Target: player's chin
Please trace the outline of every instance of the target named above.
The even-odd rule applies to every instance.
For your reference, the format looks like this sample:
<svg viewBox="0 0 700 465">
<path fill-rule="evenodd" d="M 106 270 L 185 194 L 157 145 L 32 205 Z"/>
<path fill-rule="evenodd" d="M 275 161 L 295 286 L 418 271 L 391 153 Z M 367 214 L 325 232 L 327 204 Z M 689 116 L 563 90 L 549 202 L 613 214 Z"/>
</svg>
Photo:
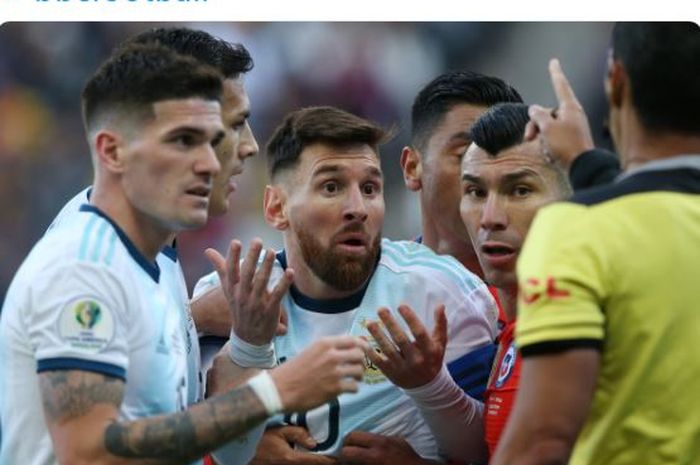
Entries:
<svg viewBox="0 0 700 465">
<path fill-rule="evenodd" d="M 217 217 L 226 214 L 229 208 L 229 199 L 222 195 L 216 197 L 212 195 L 209 202 L 209 206 L 208 210 L 209 216 Z"/>
</svg>

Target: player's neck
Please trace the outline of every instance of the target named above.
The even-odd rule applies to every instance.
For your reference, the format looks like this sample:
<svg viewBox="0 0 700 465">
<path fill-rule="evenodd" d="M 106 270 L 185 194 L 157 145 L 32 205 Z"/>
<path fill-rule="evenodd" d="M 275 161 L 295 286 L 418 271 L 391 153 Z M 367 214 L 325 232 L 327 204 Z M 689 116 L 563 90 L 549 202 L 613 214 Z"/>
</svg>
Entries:
<svg viewBox="0 0 700 465">
<path fill-rule="evenodd" d="M 466 268 L 483 279 L 483 273 L 472 245 L 468 237 L 463 238 L 459 238 L 443 233 L 441 234 L 437 225 L 424 215 L 422 227 L 422 243 L 440 255 L 449 255 L 456 259 Z"/>
<path fill-rule="evenodd" d="M 144 257 L 150 261 L 154 261 L 157 255 L 164 245 L 171 243 L 174 238 L 173 232 L 158 226 L 155 222 L 141 214 L 131 206 L 125 197 L 102 187 L 96 183 L 91 194 L 90 202 L 104 213 L 119 226 L 129 239 Z"/>
<path fill-rule="evenodd" d="M 513 321 L 517 316 L 517 285 L 512 288 L 505 287 L 501 287 L 497 288 L 498 295 L 501 306 L 506 317 L 509 321 Z"/>
</svg>

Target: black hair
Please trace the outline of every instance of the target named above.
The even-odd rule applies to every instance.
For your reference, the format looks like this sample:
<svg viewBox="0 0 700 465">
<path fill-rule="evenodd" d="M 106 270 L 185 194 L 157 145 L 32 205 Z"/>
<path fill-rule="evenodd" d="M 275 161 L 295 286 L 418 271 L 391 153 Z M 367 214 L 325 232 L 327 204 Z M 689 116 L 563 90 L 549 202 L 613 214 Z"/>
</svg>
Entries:
<svg viewBox="0 0 700 465">
<path fill-rule="evenodd" d="M 529 121 L 528 105 L 521 103 L 501 103 L 491 107 L 474 123 L 470 131 L 470 137 L 474 144 L 486 151 L 492 157 L 496 157 L 502 152 L 523 142 L 526 126 Z M 573 191 L 566 171 L 559 165 L 548 159 L 547 166 L 553 170 L 556 176 L 562 198 L 569 197 Z"/>
<path fill-rule="evenodd" d="M 204 31 L 180 27 L 178 28 L 155 28 L 141 33 L 126 40 L 122 46 L 127 46 L 131 44 L 158 44 L 168 48 L 180 54 L 190 56 L 206 64 L 215 68 L 226 78 L 234 79 L 250 71 L 254 65 L 251 55 L 243 45 L 238 43 L 230 43 L 214 36 Z"/>
<path fill-rule="evenodd" d="M 700 27 L 696 24 L 687 22 L 664 23 L 660 22 L 642 23 L 622 22 L 615 25 L 612 36 L 614 58 L 621 60 L 629 78 L 633 103 L 641 122 L 647 129 L 695 134 L 700 133 L 700 45 Z"/>
<path fill-rule="evenodd" d="M 513 146 L 520 144 L 523 140 L 526 125 L 529 120 L 527 104 L 519 103 L 504 103 L 494 105 L 483 114 L 473 125 L 470 131 L 470 139 L 480 147 L 492 155 L 496 155 L 500 152 Z"/>
<path fill-rule="evenodd" d="M 372 122 L 340 109 L 327 106 L 306 108 L 289 113 L 280 125 L 276 128 L 269 141 L 266 150 L 269 174 L 271 179 L 281 170 L 295 166 L 304 148 L 315 143 L 322 143 L 339 148 L 351 147 L 361 144 L 369 145 L 378 155 L 378 146 L 385 141 L 388 136 L 387 132 L 379 126 Z"/>
<path fill-rule="evenodd" d="M 121 49 L 100 66 L 86 84 L 82 93 L 82 105 L 84 122 L 89 133 L 91 126 L 106 112 L 121 112 L 128 115 L 130 120 L 137 121 L 141 118 L 152 115 L 152 104 L 164 100 L 196 97 L 208 100 L 220 100 L 222 91 L 222 77 L 218 71 L 188 56 L 179 55 L 170 49 L 156 45 L 145 45 L 135 44 Z"/>
<path fill-rule="evenodd" d="M 506 102 L 522 102 L 522 98 L 516 90 L 501 79 L 468 71 L 460 71 L 442 74 L 428 84 L 418 93 L 412 107 L 412 144 L 419 149 L 423 149 L 427 143 L 434 130 L 440 123 L 445 115 L 457 104 L 468 104 L 489 107 L 497 103 Z"/>
</svg>

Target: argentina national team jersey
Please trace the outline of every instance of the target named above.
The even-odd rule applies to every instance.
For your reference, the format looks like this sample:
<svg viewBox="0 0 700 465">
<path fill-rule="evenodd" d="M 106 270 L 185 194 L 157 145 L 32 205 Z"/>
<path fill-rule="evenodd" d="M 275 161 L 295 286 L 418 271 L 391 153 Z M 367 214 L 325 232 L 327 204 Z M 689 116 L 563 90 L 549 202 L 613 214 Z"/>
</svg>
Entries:
<svg viewBox="0 0 700 465">
<path fill-rule="evenodd" d="M 178 257 L 176 247 L 166 245 L 156 259 L 160 270 L 160 278 L 169 290 L 181 314 L 183 330 L 186 342 L 188 374 L 187 379 L 187 403 L 191 405 L 203 400 L 203 383 L 200 376 L 201 368 L 201 357 L 197 331 L 190 311 L 188 291 L 183 271 Z M 67 202 L 49 226 L 47 232 L 67 221 L 71 221 L 79 212 L 81 206 L 88 203 L 92 187 L 87 187 Z"/>
<path fill-rule="evenodd" d="M 445 304 L 448 323 L 448 341 L 445 360 L 454 378 L 463 389 L 483 393 L 495 348 L 497 312 L 495 303 L 485 284 L 451 257 L 439 256 L 426 247 L 413 242 L 397 242 L 384 239 L 381 245 L 381 257 L 372 276 L 364 289 L 346 299 L 321 301 L 308 298 L 292 288 L 282 300 L 288 315 L 288 333 L 274 339 L 276 354 L 280 363 L 296 356 L 314 341 L 325 336 L 347 334 L 372 338 L 365 326 L 369 320 L 377 320 L 377 309 L 384 306 L 390 309 L 398 321 L 403 321 L 397 311 L 399 304 L 409 304 L 428 328 L 434 327 L 434 310 L 440 304 Z M 343 438 L 353 430 L 403 437 L 423 457 L 437 459 L 439 455 L 435 439 L 414 403 L 402 390 L 394 385 L 376 368 L 368 364 L 358 393 L 344 394 L 317 409 L 276 418 L 273 422 L 293 424 L 307 427 L 318 443 L 314 452 L 336 455 L 342 446 Z M 195 289 L 195 297 L 218 284 L 218 276 L 214 273 L 202 278 Z M 286 258 L 283 252 L 278 255 L 270 285 L 277 281 L 286 265 Z"/>
<path fill-rule="evenodd" d="M 98 373 L 126 381 L 120 417 L 125 420 L 176 412 L 187 407 L 187 389 L 186 342 L 182 330 L 182 320 L 171 291 L 162 281 L 159 267 L 144 258 L 120 229 L 94 206 L 84 205 L 70 220 L 58 223 L 37 243 L 18 271 L 7 293 L 0 323 L 0 412 L 3 428 L 0 465 L 47 465 L 56 463 L 44 418 L 37 373 L 56 370 L 77 370 Z"/>
</svg>

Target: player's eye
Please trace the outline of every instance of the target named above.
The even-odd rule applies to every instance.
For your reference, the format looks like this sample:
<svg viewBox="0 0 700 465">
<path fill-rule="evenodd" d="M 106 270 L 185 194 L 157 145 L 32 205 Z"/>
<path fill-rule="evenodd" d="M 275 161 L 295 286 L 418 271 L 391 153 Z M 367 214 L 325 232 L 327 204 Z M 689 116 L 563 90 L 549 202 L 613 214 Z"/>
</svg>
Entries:
<svg viewBox="0 0 700 465">
<path fill-rule="evenodd" d="M 380 189 L 378 185 L 374 183 L 365 183 L 362 187 L 362 191 L 364 195 L 368 195 L 369 196 L 374 195 L 378 193 Z"/>
<path fill-rule="evenodd" d="M 338 192 L 339 188 L 338 184 L 334 181 L 327 181 L 329 182 L 325 182 L 322 186 L 323 192 L 329 194 L 333 194 Z"/>
<path fill-rule="evenodd" d="M 183 148 L 188 148 L 193 146 L 197 143 L 195 137 L 189 134 L 182 134 L 174 137 L 171 142 Z"/>
<path fill-rule="evenodd" d="M 512 191 L 514 196 L 519 197 L 525 197 L 529 195 L 532 191 L 532 189 L 528 186 L 523 185 L 519 185 L 514 187 L 513 191 Z"/>
<path fill-rule="evenodd" d="M 482 198 L 486 196 L 486 191 L 478 186 L 471 184 L 466 184 L 463 189 L 463 195 L 476 198 Z"/>
</svg>

